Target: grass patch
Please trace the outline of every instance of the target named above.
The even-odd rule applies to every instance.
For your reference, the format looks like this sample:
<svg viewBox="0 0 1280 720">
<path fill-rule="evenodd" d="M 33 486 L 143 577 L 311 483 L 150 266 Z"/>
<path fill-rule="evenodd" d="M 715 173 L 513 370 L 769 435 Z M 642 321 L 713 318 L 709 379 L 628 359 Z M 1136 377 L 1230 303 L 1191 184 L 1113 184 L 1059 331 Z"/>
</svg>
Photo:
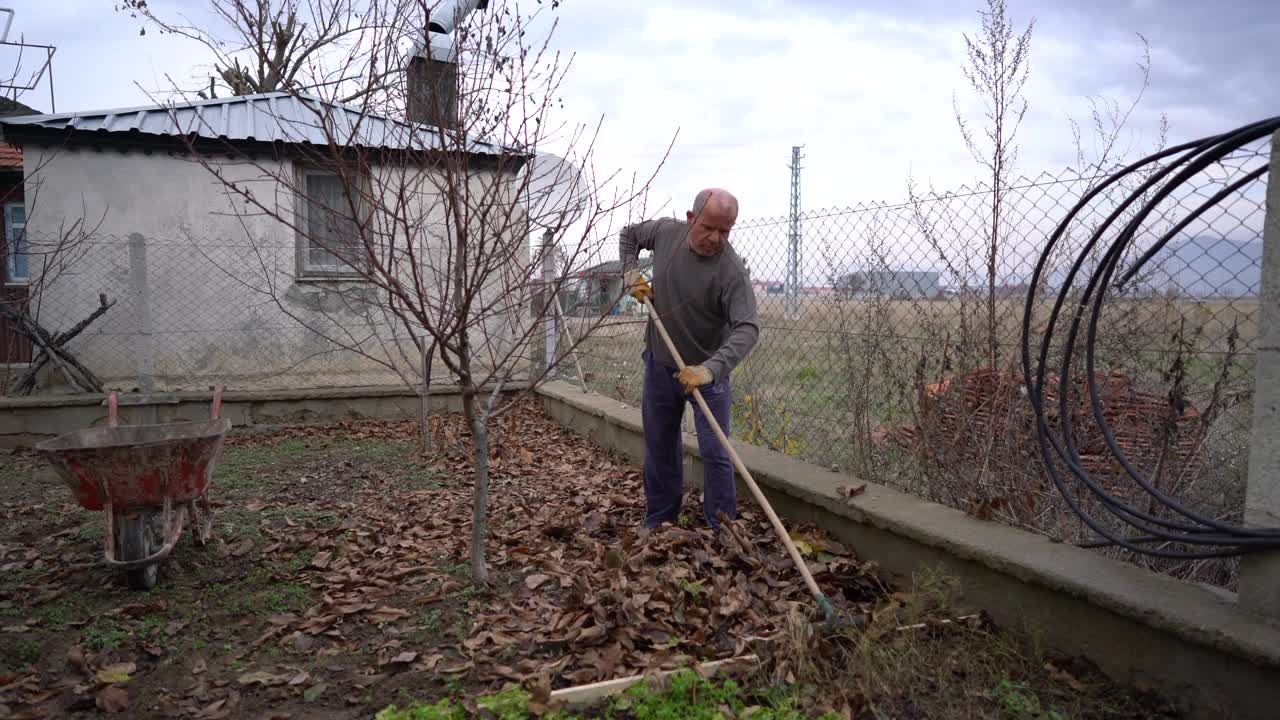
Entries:
<svg viewBox="0 0 1280 720">
<path fill-rule="evenodd" d="M 0 658 L 3 662 L 3 666 L 14 671 L 20 671 L 33 666 L 42 658 L 42 644 L 34 638 L 27 638 L 18 641 L 4 648 Z"/>
<path fill-rule="evenodd" d="M 469 713 L 466 705 L 447 698 L 431 703 L 410 702 L 404 709 L 392 704 L 375 715 L 376 720 L 465 720 L 470 717 L 492 718 L 496 720 L 526 720 L 537 716 L 548 720 L 584 720 L 588 718 L 609 718 L 615 720 L 722 720 L 726 717 L 748 717 L 754 720 L 807 720 L 811 715 L 803 710 L 803 697 L 809 689 L 797 686 L 777 687 L 761 691 L 748 690 L 733 679 L 717 681 L 700 677 L 692 671 L 684 670 L 671 675 L 659 684 L 648 681 L 633 686 L 601 706 L 580 714 L 558 711 L 543 714 L 530 711 L 530 696 L 524 689 L 512 688 L 477 698 L 474 704 L 477 713 Z M 839 716 L 829 713 L 818 717 L 822 720 L 832 720 Z"/>
<path fill-rule="evenodd" d="M 80 635 L 80 641 L 87 650 L 96 652 L 118 648 L 130 635 L 127 629 L 112 619 L 106 618 L 99 618 L 83 629 Z"/>
<path fill-rule="evenodd" d="M 228 601 L 224 608 L 227 612 L 248 614 L 259 612 L 280 613 L 305 609 L 312 601 L 312 590 L 300 582 L 276 579 L 272 569 L 260 568 L 252 571 L 239 582 L 226 586 L 222 596 Z"/>
<path fill-rule="evenodd" d="M 274 445 L 237 447 L 227 448 L 215 472 L 215 485 L 228 489 L 254 489 L 263 485 L 260 471 L 264 468 L 292 459 L 306 452 L 307 448 L 305 443 L 298 439 L 288 439 Z"/>
</svg>

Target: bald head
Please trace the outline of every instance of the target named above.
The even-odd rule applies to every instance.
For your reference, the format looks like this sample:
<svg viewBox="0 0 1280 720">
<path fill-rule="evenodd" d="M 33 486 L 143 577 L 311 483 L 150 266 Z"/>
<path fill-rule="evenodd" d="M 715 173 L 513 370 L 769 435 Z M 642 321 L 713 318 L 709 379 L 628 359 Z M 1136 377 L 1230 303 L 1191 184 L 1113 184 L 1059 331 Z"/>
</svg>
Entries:
<svg viewBox="0 0 1280 720">
<path fill-rule="evenodd" d="M 709 188 L 701 191 L 695 196 L 692 211 L 695 216 L 700 215 L 710 204 L 712 212 L 730 213 L 736 220 L 738 209 L 738 202 L 735 196 L 722 188 Z"/>
<path fill-rule="evenodd" d="M 710 257 L 719 253 L 725 246 L 738 214 L 738 201 L 731 193 L 718 187 L 701 190 L 695 197 L 693 207 L 687 214 L 687 221 L 689 226 L 688 241 L 691 250 L 701 256 Z"/>
</svg>

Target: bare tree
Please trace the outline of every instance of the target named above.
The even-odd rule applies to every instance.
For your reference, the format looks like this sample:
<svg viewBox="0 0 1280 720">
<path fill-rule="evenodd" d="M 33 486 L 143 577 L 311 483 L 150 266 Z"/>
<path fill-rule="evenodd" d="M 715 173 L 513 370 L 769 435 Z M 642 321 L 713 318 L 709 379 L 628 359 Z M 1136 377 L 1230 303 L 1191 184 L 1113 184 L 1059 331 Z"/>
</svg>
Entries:
<svg viewBox="0 0 1280 720">
<path fill-rule="evenodd" d="M 572 127 L 556 122 L 559 90 L 571 63 L 549 47 L 554 26 L 545 7 L 525 16 L 512 1 L 489 1 L 487 9 L 467 15 L 448 41 L 422 39 L 401 83 L 388 86 L 382 110 L 400 107 L 408 121 L 377 113 L 373 102 L 350 108 L 306 99 L 297 87 L 285 87 L 307 110 L 304 119 L 280 118 L 323 135 L 323 140 L 298 147 L 288 162 L 243 156 L 228 170 L 227 149 L 191 141 L 189 151 L 219 182 L 237 212 L 268 217 L 298 243 L 297 271 L 281 271 L 279 246 L 247 230 L 257 271 L 246 281 L 240 267 L 227 272 L 329 345 L 359 355 L 399 376 L 408 385 L 426 387 L 432 365 L 441 366 L 461 389 L 463 411 L 471 434 L 475 486 L 471 548 L 472 573 L 476 582 L 487 579 L 485 551 L 492 423 L 530 389 L 549 377 L 564 353 L 543 363 L 536 345 L 566 278 L 538 279 L 548 253 L 561 265 L 581 266 L 595 257 L 613 222 L 646 196 L 649 181 L 619 183 L 594 171 L 593 147 L 599 127 Z M 582 213 L 572 224 L 528 198 L 545 166 L 534 158 L 549 143 L 583 170 L 569 196 L 581 200 Z M 389 1 L 378 12 L 387 34 L 397 35 L 406 27 L 425 28 L 430 6 L 408 7 Z M 314 307 L 302 310 L 290 295 L 300 274 L 322 281 Z M 604 318 L 578 326 L 575 340 L 580 343 Z M 258 26 L 249 22 L 232 30 L 253 38 Z M 380 48 L 391 41 L 374 33 L 366 41 Z M 535 243 L 529 243 L 533 224 L 547 229 Z M 344 67 L 330 67 L 325 75 L 347 75 Z M 525 389 L 518 394 L 503 391 L 519 381 Z M 264 179 L 276 190 L 260 192 Z"/>
<path fill-rule="evenodd" d="M 998 264 L 1002 238 L 1003 202 L 1017 159 L 1016 135 L 1028 105 L 1021 92 L 1029 73 L 1029 57 L 1034 17 L 1020 35 L 1015 36 L 1014 24 L 1008 16 L 1005 0 L 988 0 L 986 10 L 980 10 L 981 27 L 976 37 L 964 36 L 968 61 L 964 69 L 965 78 L 984 105 L 985 126 L 982 131 L 986 143 L 978 141 L 960 110 L 958 101 L 953 97 L 955 116 L 965 143 L 975 160 L 987 168 L 991 181 L 991 222 L 986 251 L 988 296 L 988 352 L 990 365 L 995 369 L 998 352 L 996 293 Z"/>
<path fill-rule="evenodd" d="M 219 85 L 227 94 L 238 95 L 287 91 L 307 92 L 350 102 L 383 92 L 397 80 L 400 69 L 394 60 L 414 30 L 396 22 L 411 10 L 437 4 L 435 0 L 209 0 L 207 8 L 211 20 L 193 19 L 173 11 L 157 10 L 149 0 L 123 0 L 114 7 L 142 21 L 141 35 L 150 25 L 160 33 L 180 36 L 201 44 L 209 53 L 216 78 L 195 82 L 188 89 L 205 98 L 216 97 Z"/>
</svg>

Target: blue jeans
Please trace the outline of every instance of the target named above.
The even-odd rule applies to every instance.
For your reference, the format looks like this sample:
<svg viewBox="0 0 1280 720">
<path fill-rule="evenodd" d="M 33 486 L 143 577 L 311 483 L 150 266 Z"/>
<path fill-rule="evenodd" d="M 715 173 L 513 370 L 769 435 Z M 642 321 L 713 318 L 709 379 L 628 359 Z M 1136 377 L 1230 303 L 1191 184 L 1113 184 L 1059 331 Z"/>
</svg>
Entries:
<svg viewBox="0 0 1280 720">
<path fill-rule="evenodd" d="M 643 478 L 646 501 L 645 527 L 654 528 L 664 522 L 676 523 L 680 513 L 683 494 L 683 454 L 681 422 L 687 402 L 693 402 L 695 424 L 704 470 L 703 494 L 704 516 L 710 528 L 719 529 L 718 511 L 732 519 L 736 517 L 736 493 L 733 465 L 727 452 L 722 446 L 700 409 L 675 378 L 676 369 L 658 363 L 647 349 L 642 354 L 645 367 L 642 401 L 642 420 L 645 443 Z M 730 431 L 731 392 L 729 378 L 725 377 L 699 389 L 714 417 L 727 436 Z"/>
</svg>

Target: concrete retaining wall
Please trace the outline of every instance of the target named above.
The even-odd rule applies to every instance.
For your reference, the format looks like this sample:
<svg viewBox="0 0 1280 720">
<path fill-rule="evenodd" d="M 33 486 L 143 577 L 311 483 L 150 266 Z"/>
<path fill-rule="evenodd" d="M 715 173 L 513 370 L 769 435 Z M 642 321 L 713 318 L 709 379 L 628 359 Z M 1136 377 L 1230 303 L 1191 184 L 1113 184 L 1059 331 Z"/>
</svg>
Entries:
<svg viewBox="0 0 1280 720">
<path fill-rule="evenodd" d="M 421 400 L 414 390 L 402 387 L 368 387 L 265 391 L 224 392 L 222 415 L 232 420 L 233 428 L 288 423 L 324 422 L 354 419 L 372 419 L 391 420 L 418 417 Z M 54 397 L 0 398 L 0 448 L 25 447 L 56 435 L 106 423 L 105 395 L 85 394 Z M 167 395 L 169 401 L 154 405 L 160 421 L 179 419 L 194 420 L 208 418 L 212 392 L 186 392 Z M 432 408 L 461 411 L 461 396 L 457 386 L 444 385 L 431 387 Z M 125 422 L 147 422 L 145 413 L 151 406 L 126 406 L 119 410 Z M 524 389 L 522 384 L 509 386 L 512 392 Z"/>
<path fill-rule="evenodd" d="M 906 585 L 917 570 L 940 568 L 961 581 L 962 603 L 986 609 L 1000 624 L 1034 635 L 1048 648 L 1089 658 L 1119 682 L 1144 682 L 1176 702 L 1193 718 L 1276 718 L 1280 707 L 1280 626 L 1237 608 L 1232 596 L 1156 574 L 1020 530 L 975 519 L 955 510 L 871 483 L 848 504 L 839 497 L 836 487 L 861 481 L 747 444 L 737 443 L 738 452 L 783 520 L 817 524 L 850 545 L 862 558 L 874 560 L 893 581 Z M 563 383 L 542 386 L 544 408 L 562 424 L 602 445 L 641 460 L 643 448 L 639 410 Z M 695 439 L 685 438 L 686 480 L 700 482 L 701 470 Z M 744 487 L 740 488 L 740 508 L 754 502 Z"/>
</svg>

